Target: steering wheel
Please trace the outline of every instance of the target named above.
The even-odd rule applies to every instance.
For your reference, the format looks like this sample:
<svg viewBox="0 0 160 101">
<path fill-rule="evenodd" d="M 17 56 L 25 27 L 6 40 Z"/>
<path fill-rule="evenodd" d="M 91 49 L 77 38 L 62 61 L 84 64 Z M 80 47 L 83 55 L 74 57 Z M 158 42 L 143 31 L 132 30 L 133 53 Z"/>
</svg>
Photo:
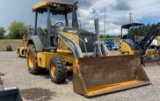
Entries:
<svg viewBox="0 0 160 101">
<path fill-rule="evenodd" d="M 65 25 L 61 22 L 57 22 L 54 26 L 56 27 L 54 28 L 65 27 Z"/>
</svg>

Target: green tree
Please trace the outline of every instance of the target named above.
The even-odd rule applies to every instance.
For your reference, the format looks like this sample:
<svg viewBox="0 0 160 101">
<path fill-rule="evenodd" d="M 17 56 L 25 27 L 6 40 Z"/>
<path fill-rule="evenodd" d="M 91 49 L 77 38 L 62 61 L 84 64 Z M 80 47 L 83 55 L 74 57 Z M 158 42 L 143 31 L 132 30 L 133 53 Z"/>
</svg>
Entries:
<svg viewBox="0 0 160 101">
<path fill-rule="evenodd" d="M 105 38 L 105 36 L 101 34 L 100 37 L 101 38 Z"/>
<path fill-rule="evenodd" d="M 0 39 L 4 38 L 5 36 L 5 32 L 6 32 L 5 28 L 1 27 L 0 28 Z"/>
<path fill-rule="evenodd" d="M 145 35 L 148 34 L 151 28 L 151 25 L 148 23 L 145 27 Z"/>
<path fill-rule="evenodd" d="M 47 34 L 47 31 L 48 29 L 46 25 L 42 30 L 45 35 Z M 53 23 L 52 25 L 51 23 L 51 27 L 54 27 Z"/>
<path fill-rule="evenodd" d="M 14 20 L 8 28 L 10 32 L 9 33 L 7 37 L 7 38 L 12 39 L 22 39 L 23 35 L 27 33 L 27 29 L 30 27 L 27 25 L 26 26 L 24 22 Z"/>
</svg>

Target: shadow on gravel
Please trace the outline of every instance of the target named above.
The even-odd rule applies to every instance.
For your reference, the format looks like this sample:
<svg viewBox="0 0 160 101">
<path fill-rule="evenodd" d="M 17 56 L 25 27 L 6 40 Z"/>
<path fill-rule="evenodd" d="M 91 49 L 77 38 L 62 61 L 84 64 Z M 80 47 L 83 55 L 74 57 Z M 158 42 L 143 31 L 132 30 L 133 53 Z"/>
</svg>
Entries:
<svg viewBox="0 0 160 101">
<path fill-rule="evenodd" d="M 50 79 L 49 71 L 46 71 L 40 74 L 38 74 L 38 76 L 42 76 L 46 79 Z M 72 81 L 73 76 L 73 72 L 67 72 L 67 78 L 65 79 L 69 79 L 67 80 Z"/>
<path fill-rule="evenodd" d="M 45 71 L 38 76 L 42 76 L 46 79 L 50 79 L 49 71 Z"/>
<path fill-rule="evenodd" d="M 57 84 L 60 85 L 64 85 L 69 83 L 67 82 L 71 82 L 73 77 L 73 72 L 67 72 L 67 76 L 66 80 L 67 78 L 66 82 L 65 82 L 61 84 Z M 35 76 L 40 76 L 45 78 L 46 79 L 50 79 L 49 71 L 44 71 L 40 74 L 39 74 Z"/>
<path fill-rule="evenodd" d="M 51 100 L 51 96 L 55 96 L 56 93 L 52 91 L 48 90 L 50 89 L 35 88 L 31 88 L 29 89 L 25 89 L 20 91 L 23 98 L 27 99 L 25 100 L 34 101 L 46 101 Z"/>
<path fill-rule="evenodd" d="M 73 72 L 67 72 L 67 79 L 70 81 L 72 81 L 73 76 Z"/>
</svg>

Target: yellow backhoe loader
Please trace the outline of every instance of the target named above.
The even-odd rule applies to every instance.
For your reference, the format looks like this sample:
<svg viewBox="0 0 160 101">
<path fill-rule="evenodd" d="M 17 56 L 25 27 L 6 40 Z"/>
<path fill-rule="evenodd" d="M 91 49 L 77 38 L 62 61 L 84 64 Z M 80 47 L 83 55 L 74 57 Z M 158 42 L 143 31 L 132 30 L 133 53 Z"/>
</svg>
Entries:
<svg viewBox="0 0 160 101">
<path fill-rule="evenodd" d="M 33 7 L 33 12 L 35 12 L 35 29 L 31 28 L 30 36 L 28 42 L 28 47 L 27 59 L 28 69 L 31 74 L 35 74 L 40 73 L 45 69 L 49 70 L 51 81 L 55 83 L 62 83 L 66 81 L 67 71 L 73 71 L 73 89 L 75 93 L 81 94 L 87 96 L 93 96 L 106 93 L 135 87 L 150 84 L 150 82 L 145 72 L 140 64 L 140 55 L 118 56 L 106 56 L 110 53 L 107 48 L 104 43 L 105 42 L 100 41 L 99 36 L 99 29 L 98 20 L 95 20 L 95 28 L 96 34 L 87 31 L 79 28 L 78 20 L 77 17 L 76 10 L 78 10 L 77 1 L 73 4 L 56 2 L 40 2 Z M 39 14 L 43 14 L 47 14 L 47 34 L 43 33 L 42 29 L 37 27 L 38 17 Z M 57 21 L 52 17 L 55 15 L 64 16 L 65 20 L 62 22 L 58 22 L 51 27 L 51 20 Z M 72 27 L 69 26 L 67 15 L 72 12 Z"/>
<path fill-rule="evenodd" d="M 140 54 L 141 56 L 141 61 L 143 65 L 144 63 L 144 61 L 153 63 L 154 62 L 159 64 L 160 58 L 160 54 L 159 54 L 160 52 L 159 51 L 160 47 L 158 46 L 154 49 L 149 49 L 150 46 L 152 42 L 155 38 L 159 31 L 160 25 L 160 23 L 157 24 L 150 29 L 149 34 L 148 32 L 145 36 L 144 34 L 145 33 L 143 33 L 144 37 L 145 38 L 142 38 L 138 37 L 136 32 L 136 28 L 140 27 L 144 27 L 144 24 L 140 23 L 132 23 L 124 25 L 121 28 L 121 36 L 120 45 L 118 53 L 120 55 L 127 55 Z M 154 55 L 154 59 L 152 59 L 148 61 L 148 57 L 153 57 Z M 123 32 L 128 32 L 124 34 Z M 144 28 L 142 28 L 143 30 L 144 30 Z M 135 31 L 130 31 L 133 30 Z M 143 31 L 141 31 L 143 32 L 145 32 Z M 126 31 L 123 31 L 124 30 Z"/>
<path fill-rule="evenodd" d="M 28 35 L 25 34 L 23 37 L 22 45 L 24 46 L 18 47 L 16 49 L 17 55 L 20 57 L 26 57 L 27 56 L 27 52 L 28 48 L 27 45 L 28 39 Z"/>
</svg>

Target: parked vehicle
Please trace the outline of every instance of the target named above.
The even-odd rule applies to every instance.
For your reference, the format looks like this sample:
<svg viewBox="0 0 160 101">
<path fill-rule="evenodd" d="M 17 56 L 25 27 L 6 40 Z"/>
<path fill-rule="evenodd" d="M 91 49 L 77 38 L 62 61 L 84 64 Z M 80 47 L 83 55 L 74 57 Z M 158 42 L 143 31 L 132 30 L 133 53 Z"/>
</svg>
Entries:
<svg viewBox="0 0 160 101">
<path fill-rule="evenodd" d="M 106 46 L 107 46 L 109 50 L 118 50 L 119 48 L 119 43 L 114 41 L 116 40 L 113 38 L 108 38 L 105 40 Z"/>
</svg>

